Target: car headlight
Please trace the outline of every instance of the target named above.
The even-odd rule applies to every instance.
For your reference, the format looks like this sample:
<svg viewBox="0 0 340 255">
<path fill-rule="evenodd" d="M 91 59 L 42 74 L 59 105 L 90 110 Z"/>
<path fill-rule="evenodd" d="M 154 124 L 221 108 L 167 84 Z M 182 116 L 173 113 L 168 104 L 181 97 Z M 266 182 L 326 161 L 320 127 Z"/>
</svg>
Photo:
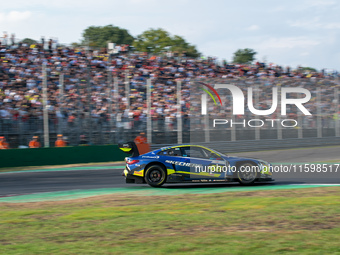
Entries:
<svg viewBox="0 0 340 255">
<path fill-rule="evenodd" d="M 262 174 L 272 175 L 271 171 L 269 170 L 271 170 L 270 163 L 269 163 L 265 161 L 260 161 L 260 165 L 261 173 Z"/>
</svg>

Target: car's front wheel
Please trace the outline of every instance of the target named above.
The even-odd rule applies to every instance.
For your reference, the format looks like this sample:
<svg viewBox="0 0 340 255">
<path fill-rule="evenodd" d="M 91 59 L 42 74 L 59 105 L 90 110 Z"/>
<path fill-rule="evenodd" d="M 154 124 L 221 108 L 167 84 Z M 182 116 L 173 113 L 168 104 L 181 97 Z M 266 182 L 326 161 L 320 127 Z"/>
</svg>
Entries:
<svg viewBox="0 0 340 255">
<path fill-rule="evenodd" d="M 243 185 L 251 185 L 256 181 L 258 173 L 257 168 L 256 166 L 250 163 L 244 163 L 238 167 L 237 176 L 238 182 Z"/>
<path fill-rule="evenodd" d="M 163 185 L 165 183 L 167 175 L 163 167 L 159 165 L 151 165 L 146 169 L 145 176 L 145 180 L 150 186 L 155 187 L 159 187 Z"/>
</svg>

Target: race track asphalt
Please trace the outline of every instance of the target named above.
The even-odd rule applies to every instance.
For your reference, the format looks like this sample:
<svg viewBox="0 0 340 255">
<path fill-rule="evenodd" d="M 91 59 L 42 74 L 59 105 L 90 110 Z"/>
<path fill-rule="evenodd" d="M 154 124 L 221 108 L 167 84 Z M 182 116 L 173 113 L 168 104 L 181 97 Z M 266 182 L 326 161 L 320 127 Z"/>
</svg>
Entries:
<svg viewBox="0 0 340 255">
<path fill-rule="evenodd" d="M 26 171 L 4 173 L 0 173 L 0 197 L 45 192 L 85 189 L 113 188 L 130 187 L 137 184 L 126 184 L 122 174 L 123 167 L 120 169 L 110 169 L 82 170 L 52 171 L 54 170 L 44 171 Z M 295 163 L 302 163 L 332 161 L 333 164 L 328 164 L 328 171 L 324 173 L 306 173 L 304 165 L 300 173 L 300 167 L 298 167 L 296 172 L 285 173 L 281 172 L 274 173 L 275 182 L 268 184 L 264 184 L 260 183 L 255 185 L 277 185 L 300 184 L 340 184 L 340 168 L 335 172 L 337 162 L 340 158 L 340 146 L 325 147 L 302 149 L 267 151 L 247 153 L 237 153 L 237 155 L 244 157 L 254 157 L 273 162 L 278 166 L 282 164 L 289 167 Z M 178 188 L 217 187 L 224 186 L 239 187 L 238 183 L 208 184 L 168 184 L 164 187 L 170 189 L 174 187 Z M 329 172 L 332 165 L 333 171 Z M 141 187 L 146 184 L 140 184 Z"/>
</svg>

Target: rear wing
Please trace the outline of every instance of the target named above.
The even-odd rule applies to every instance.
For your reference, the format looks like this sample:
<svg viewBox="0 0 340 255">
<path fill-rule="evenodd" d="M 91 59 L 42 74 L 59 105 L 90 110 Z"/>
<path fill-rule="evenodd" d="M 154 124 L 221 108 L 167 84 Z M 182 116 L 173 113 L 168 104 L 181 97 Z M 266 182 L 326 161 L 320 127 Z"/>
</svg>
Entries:
<svg viewBox="0 0 340 255">
<path fill-rule="evenodd" d="M 120 149 L 124 152 L 128 154 L 131 154 L 131 157 L 136 157 L 140 155 L 139 152 L 139 151 L 135 143 L 133 142 L 125 142 L 127 143 L 122 143 L 118 144 L 119 149 Z"/>
</svg>

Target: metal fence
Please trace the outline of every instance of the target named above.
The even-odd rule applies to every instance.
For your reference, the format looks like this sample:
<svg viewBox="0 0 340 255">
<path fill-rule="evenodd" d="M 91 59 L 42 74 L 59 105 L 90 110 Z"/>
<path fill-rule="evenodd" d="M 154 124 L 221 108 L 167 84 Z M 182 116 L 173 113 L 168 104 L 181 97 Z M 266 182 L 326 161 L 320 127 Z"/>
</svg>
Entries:
<svg viewBox="0 0 340 255">
<path fill-rule="evenodd" d="M 182 126 L 179 133 L 177 118 L 170 124 L 163 118 L 154 119 L 154 117 L 151 122 L 151 140 L 153 144 L 176 144 L 181 136 L 182 143 L 199 142 L 243 141 L 250 140 L 260 140 L 277 139 L 278 141 L 293 138 L 306 138 L 337 137 L 337 132 L 336 127 L 339 120 L 325 119 L 319 119 L 322 121 L 320 133 L 316 120 L 307 124 L 302 127 L 282 129 L 279 134 L 277 127 L 256 129 L 252 128 L 233 129 L 229 127 L 214 129 L 211 127 L 204 129 L 204 123 L 197 123 L 192 127 L 188 118 L 181 118 Z M 112 127 L 109 119 L 91 118 L 85 118 L 77 118 L 71 122 L 66 118 L 49 118 L 49 138 L 50 146 L 54 146 L 57 134 L 63 134 L 69 145 L 73 146 L 78 144 L 80 140 L 80 135 L 85 135 L 90 144 L 115 144 L 121 142 L 132 140 L 141 132 L 146 132 L 147 123 L 147 119 L 141 120 L 135 120 L 127 118 L 120 121 L 114 120 Z M 6 137 L 12 148 L 28 144 L 33 135 L 38 135 L 43 143 L 44 130 L 43 119 L 41 118 L 17 119 L 0 119 L 0 133 Z"/>
<path fill-rule="evenodd" d="M 281 140 L 275 139 L 265 139 L 260 142 L 255 140 L 231 141 L 223 141 L 205 142 L 197 143 L 197 144 L 209 147 L 220 152 L 225 153 L 245 152 L 266 150 L 279 149 L 287 149 L 307 147 L 325 146 L 329 146 L 340 145 L 340 137 L 336 137 L 310 138 L 306 137 L 301 139 L 297 138 L 289 138 Z M 172 145 L 173 144 L 154 144 L 150 147 L 153 150 Z"/>
</svg>

